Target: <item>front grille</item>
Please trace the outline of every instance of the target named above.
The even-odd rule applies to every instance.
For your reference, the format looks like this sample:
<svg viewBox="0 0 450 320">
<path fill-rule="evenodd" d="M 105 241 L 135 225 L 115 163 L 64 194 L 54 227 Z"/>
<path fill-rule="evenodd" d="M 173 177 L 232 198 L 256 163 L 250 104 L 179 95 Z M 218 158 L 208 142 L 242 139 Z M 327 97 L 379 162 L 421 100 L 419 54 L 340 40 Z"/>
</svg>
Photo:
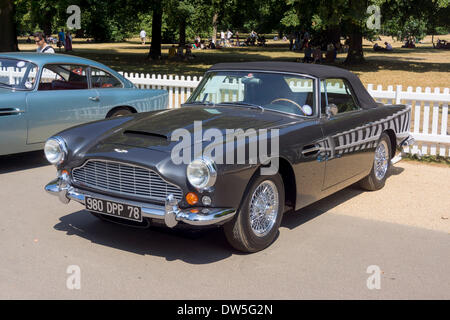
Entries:
<svg viewBox="0 0 450 320">
<path fill-rule="evenodd" d="M 92 189 L 102 191 L 123 195 L 143 197 L 153 200 L 164 201 L 169 194 L 173 194 L 177 200 L 181 200 L 183 195 L 182 191 L 179 187 L 169 183 L 164 180 L 154 171 L 141 167 L 136 166 L 113 161 L 99 160 L 88 160 L 80 167 L 73 169 L 72 174 L 73 181 L 81 186 L 86 186 Z"/>
</svg>

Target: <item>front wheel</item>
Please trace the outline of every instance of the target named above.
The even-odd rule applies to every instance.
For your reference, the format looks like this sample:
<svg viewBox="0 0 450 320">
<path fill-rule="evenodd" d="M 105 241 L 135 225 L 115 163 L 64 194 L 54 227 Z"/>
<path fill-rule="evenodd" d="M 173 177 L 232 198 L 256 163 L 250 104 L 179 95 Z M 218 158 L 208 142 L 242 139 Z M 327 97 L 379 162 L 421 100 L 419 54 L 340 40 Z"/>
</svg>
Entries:
<svg viewBox="0 0 450 320">
<path fill-rule="evenodd" d="M 277 235 L 284 211 L 284 202 L 285 198 L 283 181 L 280 175 L 278 174 L 271 176 L 258 176 L 254 178 L 244 197 L 242 204 L 233 220 L 224 225 L 224 232 L 229 243 L 236 249 L 245 252 L 257 252 L 267 247 L 273 242 Z"/>
<path fill-rule="evenodd" d="M 361 179 L 360 185 L 363 189 L 367 190 L 372 191 L 378 190 L 384 187 L 390 167 L 392 150 L 391 149 L 391 144 L 389 136 L 385 132 L 381 136 L 376 148 L 374 158 L 372 169 L 369 175 L 362 180 Z"/>
</svg>

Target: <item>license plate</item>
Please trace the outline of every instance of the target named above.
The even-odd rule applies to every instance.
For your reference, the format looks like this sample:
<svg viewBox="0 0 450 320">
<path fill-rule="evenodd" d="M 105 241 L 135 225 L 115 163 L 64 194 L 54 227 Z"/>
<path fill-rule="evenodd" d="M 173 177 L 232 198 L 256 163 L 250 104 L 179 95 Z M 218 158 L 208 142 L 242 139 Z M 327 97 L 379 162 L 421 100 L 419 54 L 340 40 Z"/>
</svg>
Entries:
<svg viewBox="0 0 450 320">
<path fill-rule="evenodd" d="M 142 222 L 142 212 L 140 207 L 106 200 L 89 197 L 85 197 L 85 205 L 87 210 L 108 215 L 122 218 L 130 220 Z"/>
</svg>

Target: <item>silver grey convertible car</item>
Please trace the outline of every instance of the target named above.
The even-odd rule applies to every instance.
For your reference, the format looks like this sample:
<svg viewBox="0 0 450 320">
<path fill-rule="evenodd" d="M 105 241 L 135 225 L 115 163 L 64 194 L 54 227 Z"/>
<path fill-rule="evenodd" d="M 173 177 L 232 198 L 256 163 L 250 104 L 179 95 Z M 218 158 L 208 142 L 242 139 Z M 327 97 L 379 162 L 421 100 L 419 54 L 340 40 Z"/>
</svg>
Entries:
<svg viewBox="0 0 450 320">
<path fill-rule="evenodd" d="M 168 100 L 168 93 L 164 90 L 142 90 L 137 88 L 128 80 L 118 73 L 102 64 L 94 61 L 73 56 L 57 54 L 23 53 L 5 53 L 0 55 L 0 155 L 17 153 L 43 149 L 44 143 L 49 137 L 58 132 L 73 126 L 92 121 L 139 112 L 152 111 L 166 108 Z"/>
</svg>

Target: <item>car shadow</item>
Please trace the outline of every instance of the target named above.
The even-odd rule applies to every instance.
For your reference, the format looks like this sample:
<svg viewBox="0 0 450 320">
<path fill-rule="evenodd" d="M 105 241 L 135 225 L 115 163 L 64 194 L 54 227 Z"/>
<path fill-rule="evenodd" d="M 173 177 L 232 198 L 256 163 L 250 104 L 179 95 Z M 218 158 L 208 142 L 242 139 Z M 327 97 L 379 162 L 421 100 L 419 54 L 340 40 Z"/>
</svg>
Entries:
<svg viewBox="0 0 450 320">
<path fill-rule="evenodd" d="M 339 205 L 365 192 L 372 192 L 361 189 L 357 182 L 352 185 L 318 201 L 310 205 L 296 211 L 290 210 L 284 214 L 281 226 L 292 230 L 309 221 L 333 209 Z M 404 168 L 395 166 L 391 166 L 387 177 L 401 174 L 404 170 Z"/>
<path fill-rule="evenodd" d="M 120 225 L 110 222 L 101 220 L 93 216 L 84 210 L 82 210 L 66 215 L 60 218 L 60 222 L 54 226 L 54 229 L 65 232 L 70 236 L 75 235 L 91 241 L 93 243 L 141 255 L 150 255 L 162 257 L 168 261 L 181 260 L 187 263 L 194 264 L 206 264 L 216 262 L 227 258 L 236 252 L 229 246 L 221 229 L 200 230 L 194 234 L 184 230 L 170 229 L 163 227 L 152 226 L 147 229 L 138 228 Z"/>
<path fill-rule="evenodd" d="M 24 153 L 9 155 L 0 156 L 0 174 L 8 173 L 12 172 L 25 170 L 50 165 L 46 159 L 44 154 L 42 150 L 37 151 L 29 152 Z"/>
<path fill-rule="evenodd" d="M 150 255 L 162 257 L 169 261 L 181 260 L 191 264 L 205 264 L 217 262 L 233 255 L 244 255 L 246 254 L 233 249 L 228 243 L 221 228 L 202 230 L 193 234 L 185 230 L 170 229 L 165 227 L 153 226 L 147 229 L 129 227 L 98 219 L 84 210 L 80 210 L 61 217 L 60 222 L 55 225 L 53 229 L 64 232 L 69 236 L 76 235 L 97 244 L 141 255 Z M 292 230 L 313 219 L 331 210 L 340 204 L 367 191 L 360 189 L 357 183 L 306 207 L 296 211 L 291 210 L 285 213 L 281 226 Z M 405 169 L 392 166 L 389 175 L 398 175 Z"/>
</svg>

